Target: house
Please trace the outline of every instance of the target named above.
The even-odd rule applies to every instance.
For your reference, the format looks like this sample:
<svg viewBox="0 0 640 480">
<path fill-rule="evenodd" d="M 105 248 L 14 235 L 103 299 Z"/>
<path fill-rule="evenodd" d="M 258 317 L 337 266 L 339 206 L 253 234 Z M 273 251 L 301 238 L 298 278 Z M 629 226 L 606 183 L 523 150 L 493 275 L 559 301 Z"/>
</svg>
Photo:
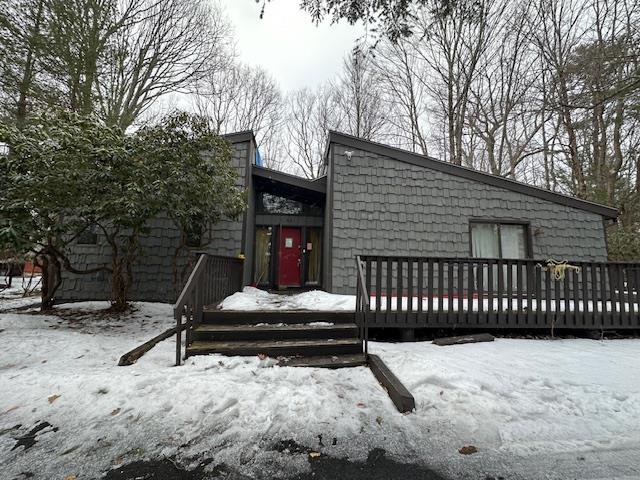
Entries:
<svg viewBox="0 0 640 480">
<path fill-rule="evenodd" d="M 475 257 L 499 259 L 565 259 L 594 262 L 607 261 L 606 225 L 618 217 L 615 209 L 441 161 L 410 152 L 336 132 L 330 132 L 326 158 L 326 175 L 315 180 L 309 180 L 263 167 L 251 131 L 225 136 L 233 146 L 233 162 L 238 171 L 238 187 L 248 190 L 248 206 L 241 219 L 224 221 L 215 226 L 211 242 L 199 246 L 197 238 L 188 250 L 176 253 L 180 236 L 168 218 L 158 218 L 141 241 L 143 255 L 134 273 L 133 300 L 166 301 L 175 299 L 182 283 L 179 273 L 187 270 L 197 252 L 244 258 L 242 284 L 277 289 L 313 287 L 336 293 L 354 294 L 356 286 L 355 255 L 415 257 Z M 108 274 L 80 275 L 65 273 L 58 300 L 99 299 L 109 297 Z M 73 262 L 87 267 L 108 262 L 108 250 L 96 232 L 79 239 L 71 254 Z"/>
</svg>

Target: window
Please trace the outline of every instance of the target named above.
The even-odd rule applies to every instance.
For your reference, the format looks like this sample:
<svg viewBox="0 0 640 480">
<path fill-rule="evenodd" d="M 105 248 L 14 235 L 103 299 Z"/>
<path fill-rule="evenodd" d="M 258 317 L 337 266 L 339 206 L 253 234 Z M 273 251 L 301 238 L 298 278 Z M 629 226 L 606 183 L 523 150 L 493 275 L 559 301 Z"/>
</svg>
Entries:
<svg viewBox="0 0 640 480">
<path fill-rule="evenodd" d="M 92 226 L 87 227 L 83 232 L 78 235 L 77 240 L 77 244 L 84 245 L 97 245 L 97 235 L 95 225 L 90 225 Z"/>
<path fill-rule="evenodd" d="M 273 227 L 257 227 L 255 236 L 254 281 L 254 285 L 259 285 L 270 284 L 271 280 L 271 266 L 270 261 L 272 245 L 272 239 Z"/>
<path fill-rule="evenodd" d="M 320 276 L 321 272 L 322 237 L 322 228 L 310 228 L 312 227 L 306 229 L 306 243 L 305 247 L 306 257 L 306 274 L 305 283 L 308 285 L 319 285 L 321 280 Z"/>
<path fill-rule="evenodd" d="M 256 204 L 257 213 L 264 214 L 299 215 L 322 216 L 322 208 L 318 204 L 311 202 L 308 203 L 265 192 L 259 192 L 257 196 L 257 206 Z"/>
<path fill-rule="evenodd" d="M 470 224 L 472 257 L 479 258 L 506 259 L 523 259 L 529 257 L 530 250 L 528 242 L 528 225 L 514 222 L 501 222 L 473 221 Z M 498 265 L 493 265 L 492 269 L 493 275 L 493 283 L 492 287 L 495 291 L 498 287 Z M 500 274 L 505 282 L 508 277 L 508 268 L 504 264 Z M 481 271 L 486 282 L 488 281 L 488 265 L 482 265 Z M 474 275 L 477 288 L 479 267 L 474 266 Z M 514 264 L 511 270 L 514 279 L 518 272 Z M 485 283 L 486 288 L 490 286 Z"/>
<path fill-rule="evenodd" d="M 185 244 L 188 247 L 193 248 L 202 247 L 202 239 L 204 231 L 204 223 L 202 219 L 195 216 L 184 226 Z"/>
<path fill-rule="evenodd" d="M 486 222 L 472 221 L 470 226 L 471 236 L 471 252 L 473 257 L 480 258 L 523 259 L 529 257 L 528 232 L 528 225 L 524 224 L 514 223 Z"/>
</svg>

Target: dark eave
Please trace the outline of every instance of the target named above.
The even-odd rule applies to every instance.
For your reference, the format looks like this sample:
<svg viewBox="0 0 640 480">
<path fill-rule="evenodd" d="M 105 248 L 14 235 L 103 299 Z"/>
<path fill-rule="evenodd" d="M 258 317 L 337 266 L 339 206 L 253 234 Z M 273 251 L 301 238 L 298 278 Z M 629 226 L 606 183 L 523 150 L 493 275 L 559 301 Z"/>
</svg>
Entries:
<svg viewBox="0 0 640 480">
<path fill-rule="evenodd" d="M 251 141 L 256 146 L 256 142 L 254 134 L 252 130 L 248 130 L 246 131 L 238 132 L 220 135 L 223 138 L 232 144 L 246 142 Z"/>
<path fill-rule="evenodd" d="M 297 176 L 255 165 L 252 165 L 252 172 L 253 176 L 267 182 L 284 184 L 290 187 L 303 190 L 324 194 L 326 193 L 326 177 L 322 177 L 315 180 L 309 180 Z"/>
<path fill-rule="evenodd" d="M 619 213 L 617 209 L 533 186 L 520 182 L 446 162 L 405 150 L 366 140 L 346 134 L 334 131 L 329 131 L 329 144 L 337 144 L 389 157 L 409 164 L 427 168 L 444 173 L 479 182 L 570 207 L 598 214 L 606 218 L 613 219 L 617 218 Z"/>
</svg>

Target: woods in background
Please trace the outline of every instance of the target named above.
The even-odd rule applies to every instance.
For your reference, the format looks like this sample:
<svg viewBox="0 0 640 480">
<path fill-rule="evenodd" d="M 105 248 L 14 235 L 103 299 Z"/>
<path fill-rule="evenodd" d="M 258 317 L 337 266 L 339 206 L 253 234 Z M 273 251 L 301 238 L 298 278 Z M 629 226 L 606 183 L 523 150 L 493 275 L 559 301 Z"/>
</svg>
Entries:
<svg viewBox="0 0 640 480">
<path fill-rule="evenodd" d="M 417 0 L 401 3 L 404 11 L 387 10 L 373 42 L 364 42 L 344 59 L 343 72 L 317 87 L 283 93 L 276 79 L 261 67 L 241 64 L 234 51 L 234 32 L 218 6 L 208 1 L 148 0 L 0 0 L 0 117 L 6 122 L 21 125 L 30 114 L 55 106 L 99 117 L 108 125 L 130 130 L 155 121 L 162 101 L 172 94 L 182 106 L 207 117 L 214 132 L 221 133 L 253 129 L 266 165 L 312 178 L 322 174 L 327 129 L 334 129 L 470 167 L 620 208 L 620 223 L 610 230 L 610 249 L 613 259 L 638 259 L 640 214 L 640 17 L 640 4 L 630 0 L 497 0 L 461 1 Z M 357 22 L 368 9 L 350 10 L 340 7 L 354 2 L 301 2 L 314 18 L 331 17 Z"/>
</svg>

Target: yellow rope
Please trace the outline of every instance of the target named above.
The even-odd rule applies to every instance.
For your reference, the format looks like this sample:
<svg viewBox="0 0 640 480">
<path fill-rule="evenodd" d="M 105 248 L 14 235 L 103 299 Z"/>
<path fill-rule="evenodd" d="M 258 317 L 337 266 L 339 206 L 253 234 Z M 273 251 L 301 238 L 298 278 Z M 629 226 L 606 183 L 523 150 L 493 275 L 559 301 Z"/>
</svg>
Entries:
<svg viewBox="0 0 640 480">
<path fill-rule="evenodd" d="M 567 270 L 573 270 L 577 273 L 581 272 L 581 268 L 575 265 L 569 264 L 567 260 L 561 261 L 557 261 L 553 259 L 548 259 L 545 267 L 539 264 L 543 271 L 550 271 L 554 279 L 557 281 L 563 280 L 565 276 Z"/>
</svg>

